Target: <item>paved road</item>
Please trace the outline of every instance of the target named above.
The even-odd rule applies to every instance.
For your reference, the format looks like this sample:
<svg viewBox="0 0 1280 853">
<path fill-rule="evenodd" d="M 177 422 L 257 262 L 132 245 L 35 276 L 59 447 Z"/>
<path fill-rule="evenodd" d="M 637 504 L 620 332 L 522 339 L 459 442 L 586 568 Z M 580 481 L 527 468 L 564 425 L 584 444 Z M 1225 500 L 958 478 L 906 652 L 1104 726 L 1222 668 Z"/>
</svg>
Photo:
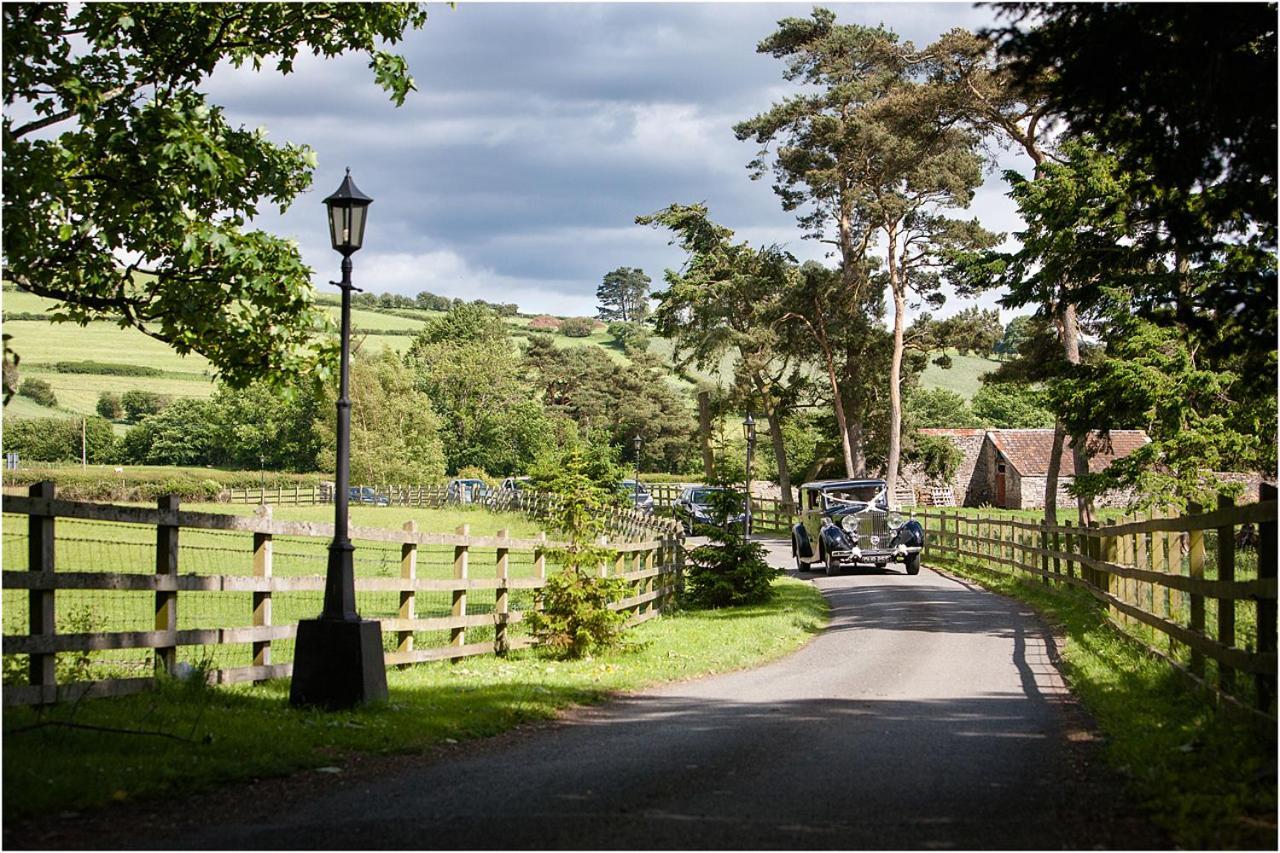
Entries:
<svg viewBox="0 0 1280 853">
<path fill-rule="evenodd" d="M 264 824 L 215 826 L 176 838 L 151 837 L 147 846 L 215 848 L 1027 848 L 1164 846 L 1127 809 L 1081 739 L 1080 720 L 1050 660 L 1051 640 L 1040 623 L 1017 604 L 925 569 L 918 577 L 883 572 L 811 577 L 832 603 L 831 627 L 798 653 L 759 669 L 653 690 L 577 714 L 571 720 L 435 762 L 412 764 L 392 776 L 328 791 Z M 784 546 L 772 546 L 773 560 L 790 562 Z"/>
</svg>

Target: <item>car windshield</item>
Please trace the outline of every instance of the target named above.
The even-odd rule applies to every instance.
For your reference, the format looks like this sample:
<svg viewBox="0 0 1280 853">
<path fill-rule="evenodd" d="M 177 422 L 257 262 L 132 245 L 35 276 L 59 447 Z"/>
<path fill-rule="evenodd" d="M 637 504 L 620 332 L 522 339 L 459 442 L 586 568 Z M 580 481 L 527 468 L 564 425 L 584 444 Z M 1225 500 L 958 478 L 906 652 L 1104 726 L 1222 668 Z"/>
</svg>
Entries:
<svg viewBox="0 0 1280 853">
<path fill-rule="evenodd" d="M 702 505 L 706 505 L 712 500 L 712 496 L 723 490 L 715 489 L 695 489 L 691 490 L 689 499 L 691 503 Z"/>
<path fill-rule="evenodd" d="M 884 487 L 878 484 L 837 487 L 823 491 L 824 504 L 828 508 L 837 508 L 851 506 L 858 508 L 864 506 L 879 497 Z"/>
<path fill-rule="evenodd" d="M 624 480 L 622 483 L 622 489 L 626 492 L 637 492 L 642 496 L 648 496 L 649 490 L 642 484 L 638 484 L 633 480 Z"/>
</svg>

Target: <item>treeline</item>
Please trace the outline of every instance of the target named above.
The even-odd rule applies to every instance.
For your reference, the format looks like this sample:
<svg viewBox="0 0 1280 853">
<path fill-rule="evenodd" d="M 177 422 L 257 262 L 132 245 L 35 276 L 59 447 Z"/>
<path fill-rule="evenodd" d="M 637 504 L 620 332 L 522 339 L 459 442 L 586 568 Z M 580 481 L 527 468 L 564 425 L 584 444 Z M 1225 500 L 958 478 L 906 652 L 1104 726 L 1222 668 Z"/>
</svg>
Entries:
<svg viewBox="0 0 1280 853">
<path fill-rule="evenodd" d="M 467 304 L 487 308 L 503 317 L 517 316 L 520 307 L 514 303 L 494 303 L 481 299 L 465 300 L 440 296 L 427 291 L 421 291 L 414 297 L 387 292 L 379 294 L 364 292 L 352 294 L 352 307 L 369 310 L 409 309 L 439 311 L 448 311 L 457 305 Z M 332 304 L 339 300 L 331 295 L 326 295 L 321 301 Z"/>
<path fill-rule="evenodd" d="M 647 470 L 684 471 L 696 462 L 696 424 L 686 398 L 665 382 L 666 371 L 655 357 L 620 366 L 598 347 L 559 350 L 545 339 L 534 338 L 522 355 L 509 326 L 491 309 L 462 303 L 424 325 L 403 357 L 388 348 L 377 355 L 357 354 L 351 368 L 351 477 L 363 482 L 431 482 L 466 469 L 494 477 L 525 473 L 538 459 L 556 450 L 570 433 L 625 450 L 626 464 L 635 465 L 634 438 L 642 439 L 639 463 Z M 335 392 L 330 382 L 318 381 L 278 388 L 261 381 L 239 390 L 220 384 L 209 399 L 169 399 L 132 393 L 120 400 L 103 394 L 99 411 L 136 420 L 136 425 L 119 440 L 105 417 L 85 421 L 91 461 L 102 464 L 206 466 L 297 472 L 332 471 L 335 463 Z M 3 448 L 31 461 L 79 461 L 81 452 L 81 421 L 47 419 L 7 420 Z"/>
</svg>

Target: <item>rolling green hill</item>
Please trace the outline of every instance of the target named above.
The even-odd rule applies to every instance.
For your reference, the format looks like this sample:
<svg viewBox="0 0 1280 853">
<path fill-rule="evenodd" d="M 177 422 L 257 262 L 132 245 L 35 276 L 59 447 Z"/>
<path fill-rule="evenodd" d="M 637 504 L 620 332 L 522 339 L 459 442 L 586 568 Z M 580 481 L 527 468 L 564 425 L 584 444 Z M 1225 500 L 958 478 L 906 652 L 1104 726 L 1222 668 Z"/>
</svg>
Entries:
<svg viewBox="0 0 1280 853">
<path fill-rule="evenodd" d="M 132 329 L 123 329 L 110 322 L 93 322 L 84 327 L 37 320 L 11 320 L 4 323 L 4 332 L 12 336 L 11 345 L 21 358 L 20 371 L 23 378 L 38 377 L 50 382 L 58 399 L 58 407 L 49 409 L 17 396 L 4 411 L 5 417 L 77 417 L 94 414 L 99 393 L 144 389 L 178 397 L 208 398 L 215 388 L 208 361 L 197 355 L 181 357 L 166 345 Z M 440 312 L 398 309 L 394 312 L 357 309 L 351 314 L 358 345 L 376 352 L 388 347 L 403 353 L 412 341 L 411 333 Z M 992 359 L 952 354 L 953 367 L 945 370 L 931 364 L 920 381 L 925 388 L 949 388 L 969 400 L 980 386 L 980 376 L 998 365 Z M 163 371 L 162 376 L 126 376 L 56 372 L 54 365 L 60 361 L 90 361 L 149 367 Z M 623 365 L 631 361 L 605 329 L 586 337 L 573 339 L 556 333 L 548 336 L 558 348 L 597 346 L 612 360 Z M 735 358 L 727 354 L 715 368 L 704 371 L 689 367 L 681 377 L 672 372 L 668 380 L 676 389 L 690 389 L 697 380 L 720 384 L 731 381 Z M 6 315 L 46 313 L 54 303 L 31 294 L 5 290 L 1 304 Z M 652 337 L 649 350 L 670 364 L 673 347 L 670 339 Z M 528 330 L 529 317 L 508 317 L 519 343 L 534 334 Z M 339 307 L 324 300 L 326 310 L 337 320 Z M 393 331 L 397 334 L 376 334 L 380 331 Z"/>
</svg>

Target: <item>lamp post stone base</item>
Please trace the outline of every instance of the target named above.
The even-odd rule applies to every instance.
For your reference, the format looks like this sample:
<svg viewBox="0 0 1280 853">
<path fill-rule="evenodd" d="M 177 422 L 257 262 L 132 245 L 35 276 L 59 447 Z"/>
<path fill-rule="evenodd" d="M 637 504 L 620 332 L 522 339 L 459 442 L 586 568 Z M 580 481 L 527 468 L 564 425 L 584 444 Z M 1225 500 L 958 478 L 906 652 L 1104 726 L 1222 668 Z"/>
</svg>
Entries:
<svg viewBox="0 0 1280 853">
<path fill-rule="evenodd" d="M 290 697 L 290 704 L 320 706 L 330 710 L 337 710 L 387 700 L 388 696 L 380 623 L 372 620 L 334 620 L 319 618 L 300 621 L 298 625 Z"/>
</svg>

